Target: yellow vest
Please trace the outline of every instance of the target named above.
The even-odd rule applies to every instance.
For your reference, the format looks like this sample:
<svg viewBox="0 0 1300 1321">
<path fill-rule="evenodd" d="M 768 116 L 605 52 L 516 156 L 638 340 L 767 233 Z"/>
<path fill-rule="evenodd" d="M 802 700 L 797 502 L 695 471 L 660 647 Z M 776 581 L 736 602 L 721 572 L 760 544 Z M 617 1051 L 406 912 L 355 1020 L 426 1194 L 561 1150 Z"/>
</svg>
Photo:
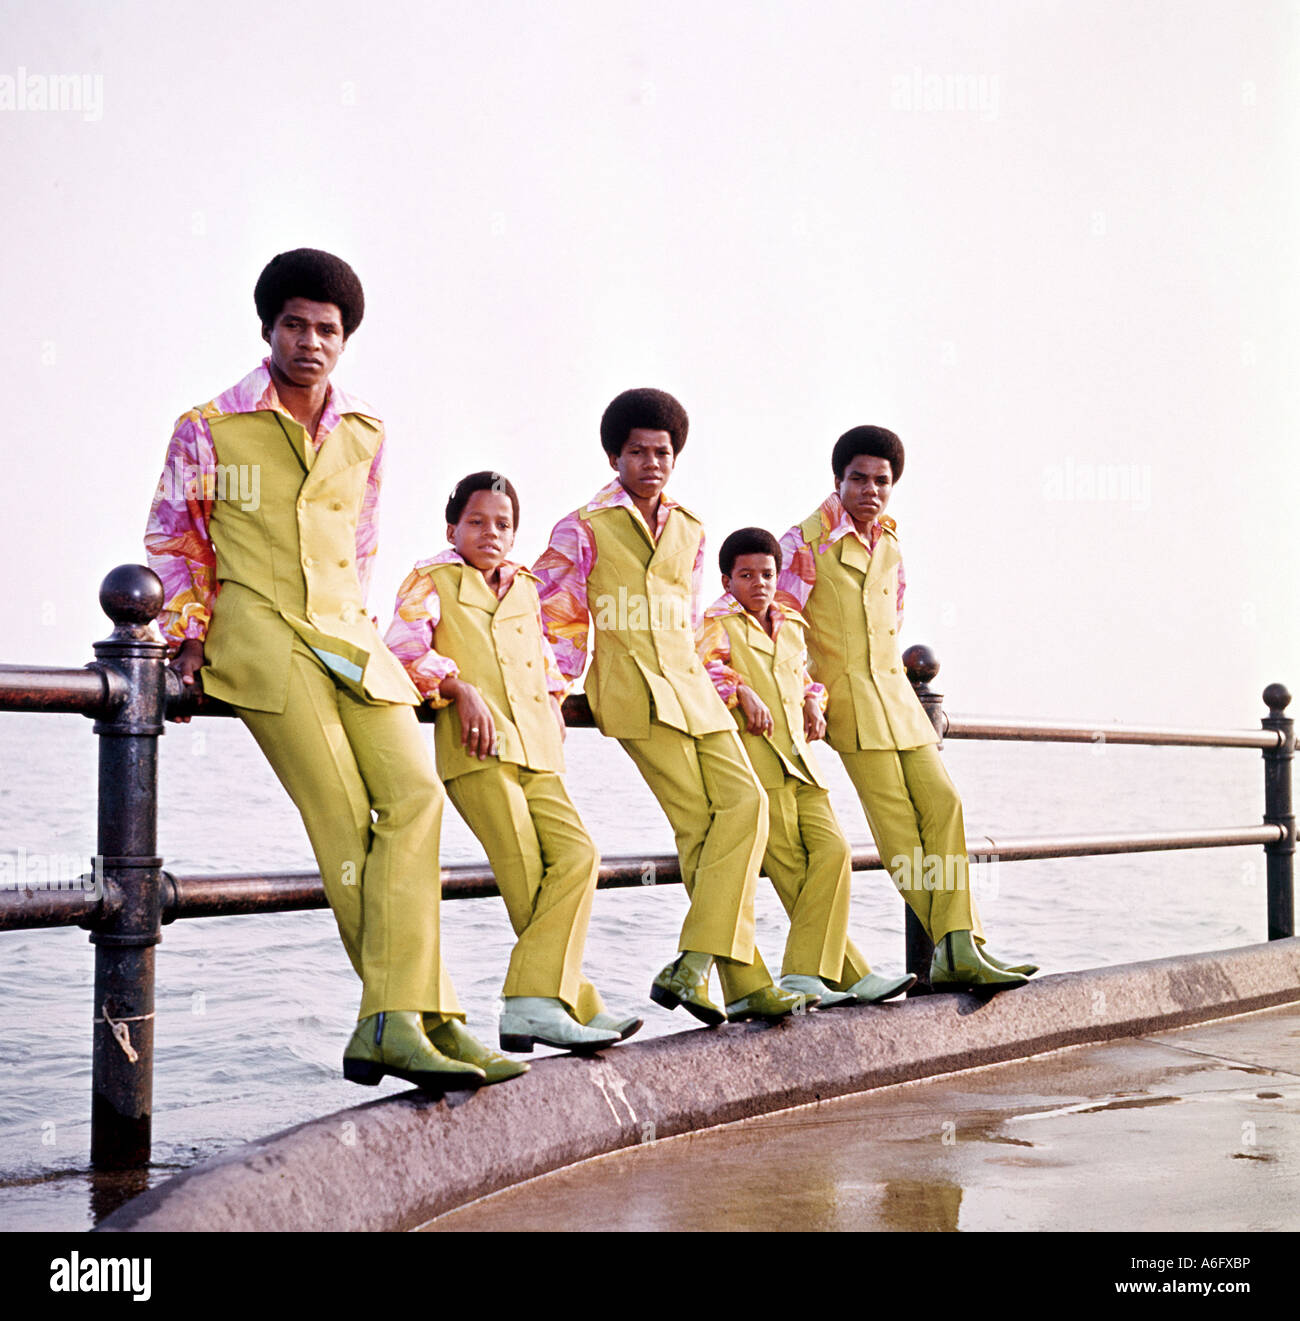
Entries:
<svg viewBox="0 0 1300 1321">
<path fill-rule="evenodd" d="M 598 728 L 610 738 L 648 738 L 652 719 L 695 737 L 732 729 L 733 720 L 712 685 L 695 650 L 692 599 L 693 570 L 702 535 L 698 521 L 680 506 L 673 507 L 656 544 L 641 519 L 625 506 L 580 511 L 579 516 L 590 523 L 596 543 L 595 561 L 587 585 L 588 608 L 592 618 L 593 656 L 584 687 Z"/>
<path fill-rule="evenodd" d="M 340 683 L 372 701 L 418 705 L 421 697 L 366 615 L 355 562 L 355 537 L 370 466 L 383 434 L 377 422 L 359 413 L 346 414 L 316 452 L 300 424 L 278 412 L 264 410 L 209 419 L 217 463 L 257 469 L 259 480 L 256 508 L 242 508 L 238 481 L 227 484 L 228 497 L 214 500 L 209 525 L 220 588 L 205 644 L 204 689 L 212 696 L 256 711 L 283 712 L 286 703 L 290 656 L 295 633 L 313 650 Z"/>
<path fill-rule="evenodd" d="M 804 621 L 798 614 L 786 606 L 785 619 L 773 640 L 748 612 L 721 617 L 731 645 L 731 667 L 771 710 L 774 730 L 768 735 L 749 734 L 741 707 L 733 708 L 751 763 L 764 789 L 780 788 L 787 774 L 821 788 L 826 788 L 805 738 L 803 716 Z"/>
<path fill-rule="evenodd" d="M 938 736 L 905 675 L 897 634 L 897 593 L 900 556 L 895 532 L 884 523 L 874 551 L 870 552 L 854 534 L 845 535 L 823 552 L 818 544 L 823 533 L 820 513 L 814 513 L 799 526 L 816 559 L 816 582 L 803 610 L 807 623 L 811 674 L 828 689 L 827 742 L 838 752 L 878 749 L 908 749 L 937 744 Z"/>
<path fill-rule="evenodd" d="M 475 687 L 491 712 L 497 735 L 496 758 L 537 771 L 564 772 L 562 739 L 549 704 L 535 578 L 527 569 L 518 569 L 504 597 L 499 600 L 477 568 L 447 561 L 421 570 L 434 577 L 442 614 L 434 635 L 434 649 L 457 663 L 460 677 Z M 445 781 L 489 765 L 464 751 L 458 712 L 453 704 L 438 711 L 435 723 L 435 745 L 439 775 Z"/>
</svg>

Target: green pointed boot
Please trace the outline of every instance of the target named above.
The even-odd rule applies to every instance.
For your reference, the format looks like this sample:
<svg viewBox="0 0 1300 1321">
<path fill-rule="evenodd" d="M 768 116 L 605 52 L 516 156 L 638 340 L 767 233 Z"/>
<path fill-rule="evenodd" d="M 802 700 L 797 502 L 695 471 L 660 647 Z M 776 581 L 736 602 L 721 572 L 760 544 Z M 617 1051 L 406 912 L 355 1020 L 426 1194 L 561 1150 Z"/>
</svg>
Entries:
<svg viewBox="0 0 1300 1321">
<path fill-rule="evenodd" d="M 433 1045 L 423 1031 L 421 1014 L 417 1012 L 389 1011 L 367 1017 L 359 1022 L 344 1052 L 343 1071 L 347 1080 L 370 1086 L 377 1085 L 384 1076 L 391 1074 L 426 1090 L 438 1093 L 476 1088 L 487 1080 L 484 1070 L 472 1064 L 447 1057 Z"/>
<path fill-rule="evenodd" d="M 644 1024 L 644 1020 L 636 1017 L 619 1018 L 609 1013 L 602 1011 L 594 1015 L 584 1026 L 601 1031 L 616 1033 L 620 1040 L 626 1040 L 636 1033 Z"/>
<path fill-rule="evenodd" d="M 948 932 L 935 946 L 930 972 L 930 982 L 933 989 L 945 991 L 971 990 L 992 992 L 1026 984 L 1027 979 L 1024 975 L 1003 970 L 983 960 L 970 930 Z"/>
<path fill-rule="evenodd" d="M 978 946 L 978 951 L 983 961 L 1002 971 L 1019 974 L 1028 977 L 1040 970 L 1039 965 L 1028 962 L 1010 964 L 990 953 L 986 946 Z"/>
<path fill-rule="evenodd" d="M 713 955 L 683 950 L 671 964 L 661 970 L 652 983 L 650 999 L 670 1011 L 682 1004 L 696 1019 L 714 1027 L 725 1021 L 725 1014 L 708 997 L 709 976 L 713 965 Z"/>
<path fill-rule="evenodd" d="M 773 985 L 762 988 L 726 1005 L 726 1013 L 728 1022 L 737 1022 L 753 1019 L 772 1021 L 816 1007 L 820 1003 L 819 996 L 783 990 Z"/>
<path fill-rule="evenodd" d="M 847 992 L 833 991 L 821 978 L 798 974 L 784 974 L 780 981 L 781 989 L 792 993 L 799 994 L 817 999 L 821 1009 L 856 1003 L 854 996 Z"/>
<path fill-rule="evenodd" d="M 915 985 L 917 979 L 915 975 L 910 973 L 892 978 L 872 973 L 868 973 L 857 982 L 848 988 L 845 994 L 851 997 L 855 1003 L 865 1004 L 882 1002 L 905 992 Z"/>
<path fill-rule="evenodd" d="M 431 1024 L 429 1019 L 437 1019 L 437 1015 L 426 1015 L 424 1020 L 426 1032 L 432 1044 L 448 1058 L 473 1065 L 484 1072 L 488 1084 L 504 1081 L 520 1076 L 528 1071 L 531 1066 L 526 1062 L 514 1060 L 491 1049 L 473 1037 L 459 1020 L 453 1018 Z"/>
</svg>

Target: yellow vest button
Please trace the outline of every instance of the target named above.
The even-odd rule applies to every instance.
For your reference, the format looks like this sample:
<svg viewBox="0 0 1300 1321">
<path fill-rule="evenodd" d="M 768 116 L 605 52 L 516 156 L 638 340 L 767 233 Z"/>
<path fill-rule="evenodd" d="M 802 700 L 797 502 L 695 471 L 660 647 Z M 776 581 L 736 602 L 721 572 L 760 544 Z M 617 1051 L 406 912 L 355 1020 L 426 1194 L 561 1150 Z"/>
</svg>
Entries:
<svg viewBox="0 0 1300 1321">
<path fill-rule="evenodd" d="M 535 698 L 535 702 L 541 703 L 545 700 L 542 695 L 536 693 Z"/>
<path fill-rule="evenodd" d="M 308 502 L 306 499 L 300 499 L 297 504 L 298 511 L 302 511 L 307 508 Z"/>
<path fill-rule="evenodd" d="M 340 501 L 333 501 L 330 507 L 333 511 L 339 511 L 343 509 L 343 503 Z"/>
<path fill-rule="evenodd" d="M 302 562 L 304 567 L 311 569 L 314 565 L 314 560 L 310 557 L 304 557 Z"/>
<path fill-rule="evenodd" d="M 345 568 L 349 566 L 350 560 L 347 558 L 341 558 L 338 562 L 338 566 L 341 568 Z"/>
<path fill-rule="evenodd" d="M 898 673 L 898 669 L 896 667 L 892 667 L 890 673 L 895 675 Z"/>
<path fill-rule="evenodd" d="M 533 668 L 533 661 L 529 659 L 526 663 L 526 668 Z"/>
</svg>

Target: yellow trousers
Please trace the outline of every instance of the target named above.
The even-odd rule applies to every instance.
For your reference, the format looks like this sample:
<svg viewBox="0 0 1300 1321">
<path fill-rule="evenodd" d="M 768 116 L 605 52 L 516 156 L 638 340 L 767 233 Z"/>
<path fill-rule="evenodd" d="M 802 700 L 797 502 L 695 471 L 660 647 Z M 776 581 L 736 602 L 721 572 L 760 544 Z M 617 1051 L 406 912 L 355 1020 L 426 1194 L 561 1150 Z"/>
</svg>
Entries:
<svg viewBox="0 0 1300 1321">
<path fill-rule="evenodd" d="M 970 889 L 967 850 L 961 801 L 935 746 L 904 750 L 868 750 L 839 754 L 860 798 L 877 850 L 903 896 L 935 944 L 949 931 L 970 930 L 981 944 L 985 938 Z"/>
<path fill-rule="evenodd" d="M 834 814 L 827 791 L 787 774 L 781 787 L 767 789 L 770 822 L 763 871 L 769 877 L 791 921 L 782 968 L 783 973 L 819 977 L 834 989 L 846 989 L 871 971 L 868 962 L 847 935 L 851 898 L 851 849 Z"/>
<path fill-rule="evenodd" d="M 282 714 L 236 708 L 302 816 L 345 949 L 363 984 L 359 1019 L 384 1011 L 418 1011 L 464 1018 L 439 953 L 440 876 L 438 851 L 444 794 L 411 706 L 367 702 L 336 682 L 313 653 L 295 638 L 286 706 Z"/>
<path fill-rule="evenodd" d="M 491 760 L 480 769 L 454 777 L 445 784 L 448 795 L 485 850 L 518 940 L 512 953 L 503 992 L 506 997 L 531 996 L 561 999 L 582 1024 L 604 1009 L 598 992 L 580 971 L 599 867 L 599 854 L 569 798 L 560 775 Z"/>
<path fill-rule="evenodd" d="M 737 732 L 733 730 L 694 737 L 652 720 L 648 738 L 620 740 L 663 809 L 673 829 L 684 887 L 691 901 L 679 940 L 679 949 L 715 955 L 726 1004 L 771 984 L 772 979 L 754 942 L 753 902 L 768 831 L 768 800 L 752 769 Z"/>
</svg>

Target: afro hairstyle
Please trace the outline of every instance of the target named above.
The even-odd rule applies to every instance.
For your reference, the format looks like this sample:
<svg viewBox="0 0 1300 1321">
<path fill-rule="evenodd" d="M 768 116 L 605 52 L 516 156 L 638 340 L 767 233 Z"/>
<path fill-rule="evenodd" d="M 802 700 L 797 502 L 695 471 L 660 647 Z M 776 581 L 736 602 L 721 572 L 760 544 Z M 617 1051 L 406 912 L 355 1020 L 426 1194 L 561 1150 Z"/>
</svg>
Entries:
<svg viewBox="0 0 1300 1321">
<path fill-rule="evenodd" d="M 767 530 L 755 527 L 746 527 L 733 532 L 726 537 L 719 551 L 719 566 L 722 574 L 731 577 L 737 557 L 750 554 L 769 555 L 774 558 L 777 571 L 781 570 L 783 559 L 781 548 L 775 537 Z"/>
<path fill-rule="evenodd" d="M 459 523 L 472 494 L 479 491 L 497 492 L 506 495 L 512 506 L 514 527 L 519 528 L 519 501 L 517 493 L 511 482 L 500 473 L 488 469 L 467 475 L 458 482 L 447 502 L 445 513 L 447 525 L 455 525 Z"/>
<path fill-rule="evenodd" d="M 301 248 L 275 255 L 261 272 L 254 290 L 255 306 L 264 330 L 272 327 L 287 301 L 296 297 L 335 305 L 340 309 L 344 339 L 349 338 L 363 320 L 364 296 L 361 284 L 353 269 L 340 258 L 320 250 Z"/>
<path fill-rule="evenodd" d="M 689 424 L 688 416 L 684 408 L 672 395 L 660 390 L 649 388 L 636 388 L 621 393 L 608 405 L 601 419 L 600 429 L 602 448 L 614 459 L 620 455 L 632 430 L 639 429 L 668 432 L 675 456 L 680 453 L 686 441 Z"/>
<path fill-rule="evenodd" d="M 902 442 L 894 432 L 879 426 L 866 425 L 853 428 L 845 433 L 837 440 L 832 453 L 832 466 L 834 478 L 837 485 L 842 482 L 845 471 L 852 460 L 861 454 L 888 460 L 891 466 L 892 480 L 896 483 L 901 476 L 904 465 L 904 448 Z"/>
</svg>

